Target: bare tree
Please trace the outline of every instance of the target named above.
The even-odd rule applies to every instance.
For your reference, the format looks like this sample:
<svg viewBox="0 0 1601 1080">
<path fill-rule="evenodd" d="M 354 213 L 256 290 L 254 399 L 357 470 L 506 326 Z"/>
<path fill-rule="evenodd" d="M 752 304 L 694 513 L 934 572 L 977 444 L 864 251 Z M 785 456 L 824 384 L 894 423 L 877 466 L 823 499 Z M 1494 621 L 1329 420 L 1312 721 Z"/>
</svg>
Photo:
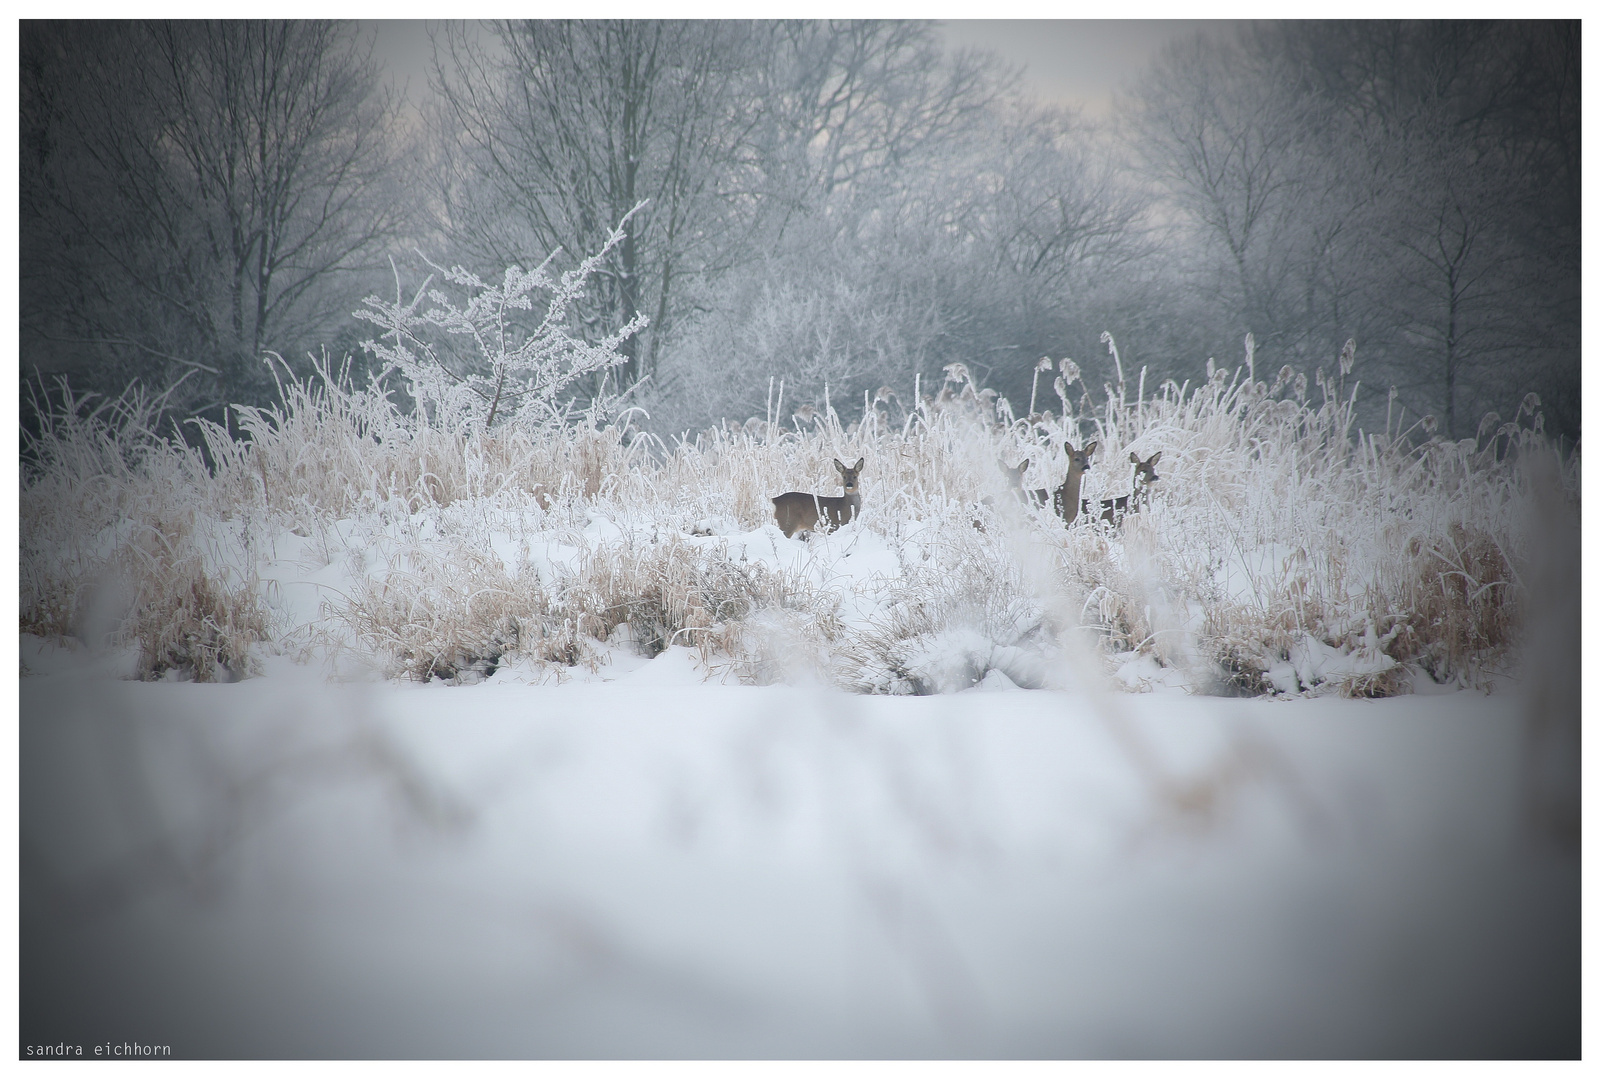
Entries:
<svg viewBox="0 0 1601 1080">
<path fill-rule="evenodd" d="M 597 338 L 639 313 L 649 316 L 650 329 L 627 342 L 626 382 L 654 374 L 686 319 L 700 320 L 730 305 L 741 284 L 731 273 L 771 265 L 775 250 L 808 257 L 807 250 L 841 237 L 860 244 L 864 227 L 918 168 L 932 168 L 951 147 L 980 127 L 1009 80 L 996 62 L 970 53 L 947 59 L 929 24 L 861 22 L 710 23 L 585 21 L 449 26 L 436 39 L 435 85 L 443 104 L 435 125 L 447 148 L 440 172 L 447 241 L 474 260 L 531 261 L 558 247 L 569 253 L 597 248 L 608 227 L 644 199 L 625 240 L 597 273 L 597 286 L 582 314 Z"/>
<path fill-rule="evenodd" d="M 1562 24 L 1356 22 L 1259 24 L 1230 42 L 1198 38 L 1172 49 L 1152 68 L 1131 103 L 1131 131 L 1174 223 L 1175 296 L 1210 297 L 1219 315 L 1203 355 L 1249 328 L 1267 355 L 1327 364 L 1348 336 L 1361 344 L 1366 379 L 1395 385 L 1412 411 L 1438 413 L 1452 437 L 1470 430 L 1463 416 L 1513 404 L 1532 388 L 1552 392 L 1576 382 L 1578 313 L 1577 203 L 1573 197 L 1577 140 L 1577 39 Z"/>
<path fill-rule="evenodd" d="M 71 361 L 105 364 L 156 382 L 190 372 L 189 408 L 259 398 L 272 383 L 261 359 L 267 349 L 293 357 L 324 340 L 348 318 L 365 282 L 350 279 L 376 263 L 384 245 L 404 223 L 404 201 L 399 195 L 396 103 L 383 92 L 368 42 L 351 26 L 325 22 L 28 23 L 23 36 L 22 266 L 24 338 Z"/>
<path fill-rule="evenodd" d="M 1347 119 L 1361 146 L 1346 165 L 1365 161 L 1376 196 L 1363 216 L 1367 308 L 1381 316 L 1379 354 L 1387 359 L 1386 371 L 1415 409 L 1441 412 L 1447 435 L 1471 434 L 1473 417 L 1492 408 L 1506 409 L 1532 388 L 1542 389 L 1561 427 L 1577 432 L 1577 409 L 1566 407 L 1564 389 L 1576 388 L 1578 347 L 1578 31 L 1576 23 L 1453 21 L 1292 23 L 1263 28 L 1253 35 L 1254 49 L 1288 57 L 1303 76 L 1297 92 L 1314 96 Z"/>
<path fill-rule="evenodd" d="M 909 169 L 944 157 L 977 133 L 991 118 L 991 108 L 1016 90 L 1018 75 L 989 55 L 969 50 L 947 57 L 930 23 L 861 21 L 808 21 L 780 24 L 762 89 L 770 114 L 767 136 L 774 174 L 782 170 L 810 206 L 847 192 L 876 194 L 885 182 L 904 180 Z"/>
<path fill-rule="evenodd" d="M 438 34 L 433 80 L 442 105 L 434 128 L 448 149 L 442 179 L 446 236 L 469 257 L 500 263 L 536 261 L 557 248 L 569 255 L 600 249 L 613 225 L 641 203 L 625 238 L 596 271 L 596 289 L 578 311 L 596 337 L 613 333 L 639 313 L 648 316 L 651 329 L 624 342 L 624 382 L 632 383 L 652 372 L 657 347 L 674 323 L 677 299 L 687 286 L 724 268 L 745 235 L 755 199 L 752 133 L 761 105 L 743 86 L 761 60 L 757 28 L 741 23 L 619 21 L 501 22 L 486 28 L 451 25 Z"/>
<path fill-rule="evenodd" d="M 1210 299 L 1236 339 L 1249 329 L 1265 352 L 1300 358 L 1338 344 L 1342 329 L 1330 324 L 1336 311 L 1350 308 L 1349 285 L 1337 271 L 1351 239 L 1351 222 L 1366 200 L 1360 168 L 1352 175 L 1344 162 L 1332 162 L 1322 147 L 1332 144 L 1349 151 L 1348 136 L 1319 101 L 1292 92 L 1295 72 L 1272 56 L 1259 56 L 1235 43 L 1198 37 L 1172 45 L 1147 73 L 1130 103 L 1133 134 L 1147 173 L 1177 216 L 1176 240 L 1206 250 L 1187 286 Z"/>
<path fill-rule="evenodd" d="M 718 310 L 701 315 L 687 328 L 665 376 L 673 407 L 662 411 L 684 426 L 764 414 L 769 380 L 784 379 L 789 406 L 830 403 L 849 421 L 881 386 L 889 385 L 907 405 L 919 374 L 925 386 L 938 384 L 944 365 L 961 360 L 983 384 L 1026 402 L 1032 367 L 1041 355 L 1061 356 L 1097 339 L 1102 326 L 1090 320 L 1106 280 L 1127 271 L 1139 259 L 1144 243 L 1138 194 L 1119 184 L 1115 169 L 1099 157 L 1088 130 L 1069 114 L 1004 100 L 990 102 L 978 121 L 911 154 L 906 166 L 856 180 L 856 193 L 837 186 L 827 212 L 797 212 L 760 261 L 744 269 L 730 285 Z"/>
<path fill-rule="evenodd" d="M 1483 378 L 1482 366 L 1512 346 L 1516 339 L 1516 300 L 1520 253 L 1509 235 L 1491 165 L 1451 124 L 1418 120 L 1407 140 L 1390 148 L 1397 184 L 1368 225 L 1389 241 L 1377 247 L 1380 256 L 1370 299 L 1412 347 L 1411 361 L 1393 365 L 1390 373 L 1405 402 L 1416 412 L 1443 411 L 1443 432 L 1453 439 L 1463 434 L 1457 410 L 1467 380 Z M 1391 345 L 1390 352 L 1405 356 L 1402 349 Z"/>
</svg>

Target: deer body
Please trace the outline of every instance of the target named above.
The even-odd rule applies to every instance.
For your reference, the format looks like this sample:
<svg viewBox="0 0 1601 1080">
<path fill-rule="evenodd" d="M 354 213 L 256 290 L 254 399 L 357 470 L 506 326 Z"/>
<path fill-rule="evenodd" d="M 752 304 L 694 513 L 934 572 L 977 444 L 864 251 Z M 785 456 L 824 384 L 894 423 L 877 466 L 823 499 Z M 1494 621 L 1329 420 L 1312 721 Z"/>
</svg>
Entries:
<svg viewBox="0 0 1601 1080">
<path fill-rule="evenodd" d="M 1053 509 L 1068 525 L 1074 521 L 1081 509 L 1080 491 L 1084 472 L 1090 467 L 1090 459 L 1098 446 L 1098 442 L 1091 442 L 1081 450 L 1075 450 L 1070 441 L 1063 445 L 1068 459 L 1068 471 L 1065 480 L 1052 494 Z"/>
<path fill-rule="evenodd" d="M 1130 496 L 1120 496 L 1113 499 L 1100 500 L 1100 520 L 1113 525 L 1120 523 L 1121 519 L 1128 511 Z M 1081 512 L 1087 516 L 1093 513 L 1088 500 L 1081 500 Z"/>
<path fill-rule="evenodd" d="M 1138 513 L 1142 505 L 1148 505 L 1150 485 L 1160 480 L 1155 470 L 1155 466 L 1163 451 L 1158 451 L 1143 462 L 1133 451 L 1129 455 L 1129 460 L 1135 467 L 1131 494 L 1100 501 L 1100 519 L 1116 526 L 1127 513 Z M 1091 512 L 1087 500 L 1081 500 L 1081 511 L 1087 515 Z"/>
<path fill-rule="evenodd" d="M 773 498 L 775 519 L 787 539 L 798 532 L 809 532 L 821 523 L 827 532 L 852 521 L 860 512 L 859 474 L 865 463 L 864 456 L 853 467 L 847 467 L 836 458 L 833 463 L 842 475 L 843 496 L 821 496 L 810 493 L 792 491 Z"/>
</svg>

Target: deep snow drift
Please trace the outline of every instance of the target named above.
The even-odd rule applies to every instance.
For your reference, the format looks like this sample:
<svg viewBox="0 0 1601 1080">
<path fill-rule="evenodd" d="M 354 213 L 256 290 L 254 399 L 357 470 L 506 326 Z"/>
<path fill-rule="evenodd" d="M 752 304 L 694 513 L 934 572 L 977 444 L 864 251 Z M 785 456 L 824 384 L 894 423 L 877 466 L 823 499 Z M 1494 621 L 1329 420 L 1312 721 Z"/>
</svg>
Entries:
<svg viewBox="0 0 1601 1080">
<path fill-rule="evenodd" d="M 269 657 L 266 677 L 220 685 L 122 680 L 123 656 L 67 651 L 24 636 L 21 694 L 21 1033 L 23 1044 L 168 1043 L 179 1057 L 1575 1057 L 1579 1051 L 1579 857 L 1530 829 L 1524 700 L 1517 692 L 1283 701 L 1202 698 L 1159 686 L 1147 694 L 977 688 L 937 697 L 852 696 L 822 689 L 704 684 L 690 649 L 616 661 L 591 681 L 532 686 L 508 667 L 478 685 L 328 684 L 319 671 Z"/>
</svg>

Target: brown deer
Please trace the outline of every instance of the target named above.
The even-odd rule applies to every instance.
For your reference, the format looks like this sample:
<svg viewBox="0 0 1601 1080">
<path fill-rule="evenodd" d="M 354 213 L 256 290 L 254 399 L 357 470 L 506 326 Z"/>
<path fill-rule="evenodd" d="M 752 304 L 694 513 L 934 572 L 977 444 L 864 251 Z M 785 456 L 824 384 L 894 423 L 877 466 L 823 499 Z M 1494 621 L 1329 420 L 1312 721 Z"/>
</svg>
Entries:
<svg viewBox="0 0 1601 1080">
<path fill-rule="evenodd" d="M 1156 463 L 1163 452 L 1159 450 L 1149 458 L 1143 461 L 1131 451 L 1128 458 L 1135 468 L 1131 495 L 1100 500 L 1100 519 L 1110 524 L 1117 525 L 1127 513 L 1138 513 L 1142 505 L 1149 505 L 1149 486 L 1160 479 L 1155 470 Z M 1091 512 L 1087 500 L 1081 500 L 1081 511 L 1087 515 Z"/>
<path fill-rule="evenodd" d="M 1081 450 L 1075 450 L 1071 442 L 1065 442 L 1064 447 L 1068 460 L 1068 471 L 1065 480 L 1052 494 L 1053 510 L 1068 524 L 1072 523 L 1080 511 L 1081 501 L 1079 496 L 1083 475 L 1090 466 L 1090 459 L 1098 446 L 1098 442 L 1091 442 Z"/>
<path fill-rule="evenodd" d="M 1049 501 L 1050 493 L 1047 489 L 1024 489 L 1023 484 L 1023 475 L 1031 465 L 1031 459 L 1025 459 L 1015 468 L 1005 466 L 1002 462 L 1002 469 L 1007 477 L 1009 488 L 1018 499 L 1028 505 L 1041 508 Z"/>
<path fill-rule="evenodd" d="M 830 531 L 852 521 L 860 512 L 859 474 L 866 462 L 863 456 L 853 467 L 847 467 L 836 458 L 834 464 L 841 474 L 844 495 L 835 497 L 792 491 L 773 498 L 775 519 L 787 539 L 797 532 L 809 532 L 821 522 L 825 531 Z"/>
</svg>

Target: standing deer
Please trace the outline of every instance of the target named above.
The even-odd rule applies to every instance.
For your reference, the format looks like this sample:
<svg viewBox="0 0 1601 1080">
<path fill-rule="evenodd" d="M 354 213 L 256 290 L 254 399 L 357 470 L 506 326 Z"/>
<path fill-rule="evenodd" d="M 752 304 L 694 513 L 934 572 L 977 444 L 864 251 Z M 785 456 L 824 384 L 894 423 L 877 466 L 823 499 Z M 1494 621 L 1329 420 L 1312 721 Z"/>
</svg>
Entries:
<svg viewBox="0 0 1601 1080">
<path fill-rule="evenodd" d="M 1135 467 L 1131 495 L 1100 500 L 1100 519 L 1116 526 L 1127 513 L 1138 513 L 1142 505 L 1149 505 L 1149 486 L 1161 479 L 1154 469 L 1163 451 L 1158 451 L 1143 462 L 1133 451 L 1129 455 L 1129 460 Z M 1081 509 L 1086 515 L 1091 512 L 1087 500 L 1081 500 Z"/>
<path fill-rule="evenodd" d="M 787 539 L 797 532 L 809 532 L 821 522 L 826 532 L 852 521 L 860 512 L 859 474 L 866 462 L 863 456 L 853 467 L 847 467 L 836 458 L 833 463 L 842 475 L 843 496 L 821 496 L 810 493 L 792 491 L 773 498 L 775 519 Z"/>
<path fill-rule="evenodd" d="M 1032 462 L 1026 458 L 1016 468 L 1007 466 L 1002 458 L 995 462 L 1007 478 L 1008 487 L 1014 497 L 1025 504 L 1037 507 L 1045 505 L 1050 493 L 1044 489 L 1027 490 L 1022 487 L 1022 477 Z M 984 496 L 980 501 L 981 506 L 993 509 L 995 505 L 994 497 Z M 981 532 L 985 531 L 982 521 L 975 517 L 971 524 Z"/>
<path fill-rule="evenodd" d="M 1050 493 L 1047 489 L 1025 489 L 1022 485 L 1022 477 L 1031 464 L 1031 459 L 1024 459 L 1015 469 L 1002 464 L 1002 468 L 1007 476 L 1010 489 L 1018 499 L 1031 506 L 1042 507 L 1049 501 Z"/>
<path fill-rule="evenodd" d="M 1076 452 L 1071 442 L 1065 442 L 1064 447 L 1068 460 L 1068 471 L 1063 483 L 1052 493 L 1053 510 L 1068 524 L 1072 523 L 1080 511 L 1081 502 L 1079 495 L 1084 472 L 1090 467 L 1090 459 L 1098 446 L 1098 442 L 1092 442 Z"/>
</svg>

